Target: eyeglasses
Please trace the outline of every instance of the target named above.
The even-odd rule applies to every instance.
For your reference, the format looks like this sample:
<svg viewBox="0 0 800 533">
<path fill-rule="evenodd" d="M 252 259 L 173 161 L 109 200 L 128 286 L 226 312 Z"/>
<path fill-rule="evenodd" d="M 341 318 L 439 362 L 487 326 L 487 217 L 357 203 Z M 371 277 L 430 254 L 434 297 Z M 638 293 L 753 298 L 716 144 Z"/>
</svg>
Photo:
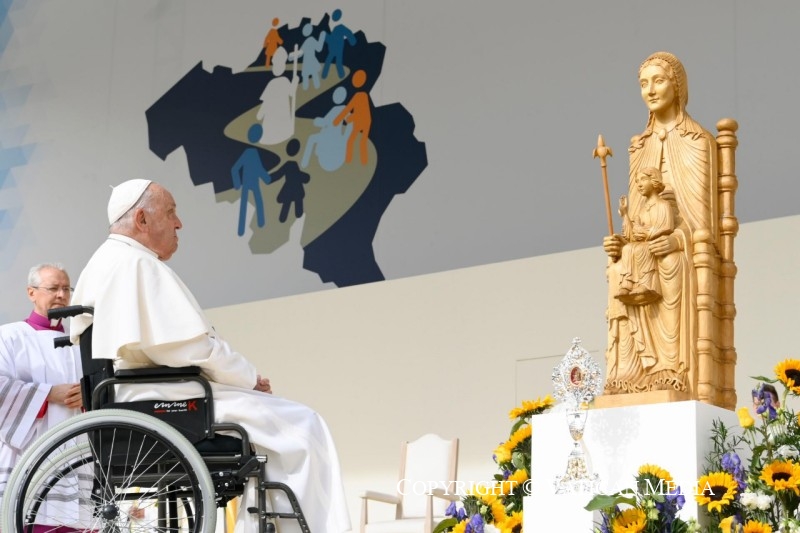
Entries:
<svg viewBox="0 0 800 533">
<path fill-rule="evenodd" d="M 75 289 L 71 287 L 49 287 L 31 286 L 31 288 L 43 290 L 47 292 L 52 295 L 62 292 L 66 294 L 71 294 Z"/>
</svg>

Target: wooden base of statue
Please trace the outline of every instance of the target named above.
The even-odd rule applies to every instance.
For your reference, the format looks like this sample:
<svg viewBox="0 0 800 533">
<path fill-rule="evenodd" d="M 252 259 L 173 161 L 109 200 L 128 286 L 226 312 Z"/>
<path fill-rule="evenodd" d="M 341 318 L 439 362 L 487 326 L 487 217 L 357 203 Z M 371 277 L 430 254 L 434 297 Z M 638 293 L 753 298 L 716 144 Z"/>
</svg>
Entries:
<svg viewBox="0 0 800 533">
<path fill-rule="evenodd" d="M 636 393 L 609 395 L 608 394 L 597 397 L 593 401 L 593 408 L 611 408 L 672 402 L 687 401 L 692 399 L 688 392 L 682 392 L 671 390 L 661 390 Z"/>
</svg>

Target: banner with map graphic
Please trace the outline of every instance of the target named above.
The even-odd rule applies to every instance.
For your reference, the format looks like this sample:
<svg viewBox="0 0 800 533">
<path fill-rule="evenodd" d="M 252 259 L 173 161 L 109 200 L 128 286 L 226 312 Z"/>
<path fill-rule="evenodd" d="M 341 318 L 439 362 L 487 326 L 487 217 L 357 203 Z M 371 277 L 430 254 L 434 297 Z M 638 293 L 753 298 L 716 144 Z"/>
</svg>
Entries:
<svg viewBox="0 0 800 533">
<path fill-rule="evenodd" d="M 206 308 L 340 288 L 599 246 L 607 228 L 600 168 L 591 155 L 600 133 L 614 153 L 607 164 L 612 200 L 627 191 L 627 144 L 645 127 L 647 116 L 636 77 L 640 62 L 656 49 L 673 51 L 684 63 L 689 81 L 689 113 L 712 132 L 718 119 L 731 116 L 739 121 L 737 216 L 741 223 L 798 214 L 793 95 L 800 73 L 792 67 L 800 40 L 792 24 L 800 15 L 796 2 L 778 2 L 767 12 L 747 3 L 677 1 L 665 10 L 661 4 L 532 2 L 475 3 L 460 0 L 384 2 L 160 0 L 11 0 L 0 3 L 0 280 L 0 323 L 27 316 L 30 306 L 24 290 L 29 267 L 41 261 L 62 261 L 75 282 L 84 264 L 108 233 L 105 209 L 111 186 L 141 176 L 159 181 L 175 195 L 183 225 L 179 252 L 169 261 Z"/>
</svg>

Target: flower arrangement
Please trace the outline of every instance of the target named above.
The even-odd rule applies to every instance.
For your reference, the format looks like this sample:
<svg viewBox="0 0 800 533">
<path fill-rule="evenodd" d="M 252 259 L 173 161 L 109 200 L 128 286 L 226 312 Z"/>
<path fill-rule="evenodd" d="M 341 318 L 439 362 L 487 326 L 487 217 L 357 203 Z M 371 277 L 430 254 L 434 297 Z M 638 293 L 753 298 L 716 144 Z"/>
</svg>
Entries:
<svg viewBox="0 0 800 533">
<path fill-rule="evenodd" d="M 800 427 L 795 413 L 786 406 L 787 397 L 800 395 L 800 360 L 788 359 L 775 365 L 775 379 L 755 377 L 759 384 L 752 390 L 754 414 L 745 406 L 737 410 L 740 428 L 728 428 L 717 420 L 712 429 L 712 450 L 708 455 L 706 469 L 698 481 L 697 500 L 709 518 L 709 531 L 731 533 L 800 533 Z M 780 384 L 784 391 L 779 395 L 773 384 Z"/>
<path fill-rule="evenodd" d="M 509 413 L 509 418 L 515 421 L 511 429 L 509 438 L 494 450 L 494 459 L 499 470 L 491 484 L 473 486 L 460 502 L 453 502 L 447 509 L 447 517 L 436 526 L 433 533 L 522 533 L 523 505 L 523 498 L 529 491 L 529 486 L 531 463 L 531 417 L 549 410 L 554 405 L 554 401 L 549 395 L 532 401 L 524 401 L 521 406 L 513 409 Z"/>
<path fill-rule="evenodd" d="M 685 497 L 674 481 L 670 473 L 656 465 L 646 464 L 640 467 L 636 476 L 636 488 L 627 490 L 611 495 L 596 495 L 585 508 L 590 511 L 600 511 L 601 522 L 595 529 L 595 533 L 692 533 L 698 531 L 695 521 L 685 521 L 677 515 L 685 503 Z"/>
<path fill-rule="evenodd" d="M 705 526 L 701 528 L 694 520 L 684 520 L 677 515 L 688 496 L 681 495 L 680 487 L 675 486 L 669 473 L 654 465 L 643 465 L 636 476 L 636 488 L 611 495 L 596 495 L 585 508 L 600 511 L 601 521 L 595 529 L 596 533 L 794 533 L 800 533 L 800 419 L 785 404 L 789 396 L 800 396 L 800 360 L 786 359 L 775 366 L 775 378 L 755 377 L 759 384 L 752 390 L 753 412 L 747 406 L 737 409 L 739 428 L 726 427 L 719 419 L 713 423 L 711 434 L 711 449 L 706 458 L 706 463 L 692 494 L 705 517 Z M 773 384 L 779 384 L 784 389 L 780 395 Z"/>
</svg>

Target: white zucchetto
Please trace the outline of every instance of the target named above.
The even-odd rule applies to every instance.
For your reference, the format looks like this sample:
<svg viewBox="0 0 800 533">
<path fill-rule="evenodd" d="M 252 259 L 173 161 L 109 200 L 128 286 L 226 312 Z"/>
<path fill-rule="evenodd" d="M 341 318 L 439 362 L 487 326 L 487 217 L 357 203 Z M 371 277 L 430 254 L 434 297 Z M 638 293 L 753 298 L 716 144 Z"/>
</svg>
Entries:
<svg viewBox="0 0 800 533">
<path fill-rule="evenodd" d="M 151 180 L 143 179 L 132 179 L 122 183 L 116 187 L 112 187 L 112 192 L 108 204 L 107 210 L 109 225 L 113 224 L 133 206 L 137 202 L 151 182 Z"/>
</svg>

